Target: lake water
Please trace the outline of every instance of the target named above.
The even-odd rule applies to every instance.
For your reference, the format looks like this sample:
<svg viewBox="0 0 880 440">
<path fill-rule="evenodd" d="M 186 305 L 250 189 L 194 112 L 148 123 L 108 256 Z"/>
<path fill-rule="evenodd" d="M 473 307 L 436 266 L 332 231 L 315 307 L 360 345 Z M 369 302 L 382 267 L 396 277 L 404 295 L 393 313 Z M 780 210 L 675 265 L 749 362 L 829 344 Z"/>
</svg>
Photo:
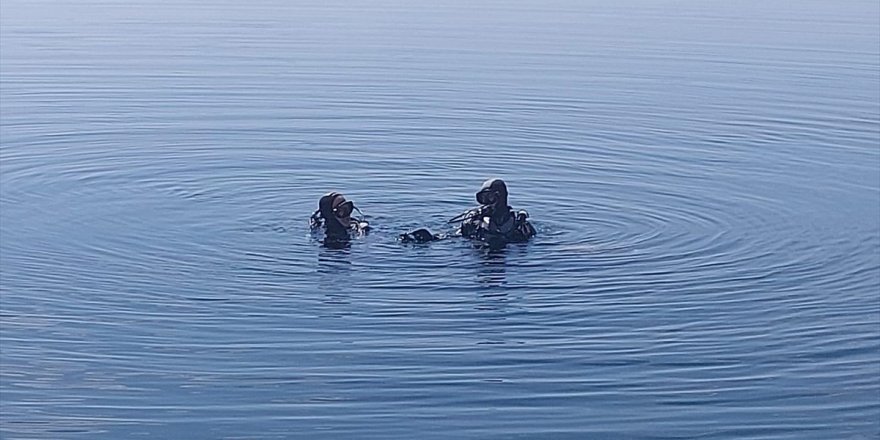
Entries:
<svg viewBox="0 0 880 440">
<path fill-rule="evenodd" d="M 510 439 L 875 439 L 880 437 L 880 5 L 875 1 L 439 1 L 219 1 L 4 0 L 0 9 L 0 110 L 0 276 L 0 436 L 4 439 Z M 457 238 L 418 247 L 395 242 L 396 234 L 421 225 L 443 232 L 446 219 L 469 207 L 483 179 L 505 177 L 514 209 L 527 209 L 540 233 L 532 242 L 489 253 Z M 321 194 L 341 190 L 367 214 L 376 229 L 346 250 L 325 249 L 308 232 L 308 219 Z"/>
</svg>

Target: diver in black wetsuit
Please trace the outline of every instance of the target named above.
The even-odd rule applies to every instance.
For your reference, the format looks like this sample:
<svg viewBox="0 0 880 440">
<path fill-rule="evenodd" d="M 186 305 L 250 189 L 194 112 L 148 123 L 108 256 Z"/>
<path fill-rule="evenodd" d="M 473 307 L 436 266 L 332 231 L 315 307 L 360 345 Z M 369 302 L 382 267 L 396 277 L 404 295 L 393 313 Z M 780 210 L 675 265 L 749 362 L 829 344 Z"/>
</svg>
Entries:
<svg viewBox="0 0 880 440">
<path fill-rule="evenodd" d="M 528 220 L 528 214 L 525 210 L 515 211 L 508 205 L 508 191 L 504 181 L 497 178 L 486 180 L 475 196 L 480 206 L 469 210 L 450 220 L 450 223 L 459 223 L 457 235 L 490 243 L 508 243 L 525 242 L 536 234 L 536 230 Z"/>
<path fill-rule="evenodd" d="M 321 197 L 318 210 L 314 212 L 310 219 L 310 227 L 314 231 L 324 227 L 325 237 L 325 244 L 329 242 L 346 242 L 353 236 L 363 235 L 369 231 L 370 226 L 360 211 L 351 201 L 347 201 L 341 193 L 331 192 Z M 354 210 L 361 214 L 362 218 L 351 218 Z"/>
<path fill-rule="evenodd" d="M 508 194 L 505 182 L 497 178 L 487 180 L 476 194 L 476 198 L 480 206 L 471 209 L 451 219 L 448 223 L 457 223 L 458 227 L 452 235 L 456 235 L 481 241 L 493 245 L 501 245 L 507 243 L 523 242 L 528 240 L 536 234 L 536 230 L 528 220 L 528 213 L 522 210 L 514 212 L 508 204 Z M 402 242 L 424 243 L 445 238 L 443 234 L 432 234 L 429 230 L 422 228 L 403 234 L 399 237 Z"/>
</svg>

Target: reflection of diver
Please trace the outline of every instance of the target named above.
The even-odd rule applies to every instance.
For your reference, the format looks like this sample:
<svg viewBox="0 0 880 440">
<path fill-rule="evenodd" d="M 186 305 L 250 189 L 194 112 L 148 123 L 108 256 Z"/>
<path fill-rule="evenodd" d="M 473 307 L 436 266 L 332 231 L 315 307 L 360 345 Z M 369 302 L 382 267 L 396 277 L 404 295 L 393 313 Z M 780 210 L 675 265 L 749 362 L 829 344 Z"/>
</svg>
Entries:
<svg viewBox="0 0 880 440">
<path fill-rule="evenodd" d="M 502 246 L 507 243 L 525 242 L 536 234 L 536 230 L 528 220 L 528 214 L 525 210 L 515 211 L 508 205 L 508 193 L 506 185 L 503 180 L 496 178 L 485 181 L 476 195 L 476 199 L 480 206 L 471 209 L 453 218 L 448 222 L 459 224 L 452 236 L 460 236 L 473 239 L 494 246 Z M 429 230 L 422 228 L 401 235 L 400 240 L 404 242 L 424 243 L 445 238 L 443 234 L 432 234 Z"/>
<path fill-rule="evenodd" d="M 506 250 L 503 248 L 488 248 L 480 250 L 481 254 L 481 265 L 477 276 L 480 283 L 488 287 L 500 287 L 506 284 Z"/>
<path fill-rule="evenodd" d="M 345 304 L 349 302 L 349 293 L 347 289 L 340 289 L 341 285 L 347 286 L 351 284 L 352 267 L 351 252 L 348 247 L 329 245 L 318 249 L 316 274 L 318 275 L 318 282 L 319 292 L 322 294 L 321 301 L 327 304 Z"/>
<path fill-rule="evenodd" d="M 310 219 L 310 226 L 313 232 L 323 228 L 325 235 L 324 244 L 329 247 L 345 247 L 353 236 L 360 236 L 366 234 L 370 227 L 363 214 L 351 201 L 347 201 L 341 193 L 331 192 L 321 197 L 318 210 L 313 213 Z M 361 214 L 361 218 L 351 218 L 354 210 Z"/>
<path fill-rule="evenodd" d="M 317 262 L 318 263 L 317 272 L 326 275 L 334 275 L 347 274 L 353 265 L 350 259 L 350 249 L 322 249 L 319 252 Z"/>
</svg>

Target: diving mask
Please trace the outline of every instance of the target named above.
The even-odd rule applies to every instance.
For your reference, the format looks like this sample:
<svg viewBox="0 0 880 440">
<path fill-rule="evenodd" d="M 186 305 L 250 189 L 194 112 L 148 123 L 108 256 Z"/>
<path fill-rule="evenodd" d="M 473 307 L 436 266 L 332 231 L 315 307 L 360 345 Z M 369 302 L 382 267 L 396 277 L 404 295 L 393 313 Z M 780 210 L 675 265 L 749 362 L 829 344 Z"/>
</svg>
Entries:
<svg viewBox="0 0 880 440">
<path fill-rule="evenodd" d="M 488 188 L 486 188 L 476 193 L 476 199 L 479 204 L 484 205 L 492 205 L 496 203 L 498 199 L 499 195 L 498 191 Z"/>
<path fill-rule="evenodd" d="M 346 201 L 342 203 L 333 208 L 333 212 L 336 217 L 342 219 L 350 217 L 354 209 L 353 201 Z"/>
</svg>

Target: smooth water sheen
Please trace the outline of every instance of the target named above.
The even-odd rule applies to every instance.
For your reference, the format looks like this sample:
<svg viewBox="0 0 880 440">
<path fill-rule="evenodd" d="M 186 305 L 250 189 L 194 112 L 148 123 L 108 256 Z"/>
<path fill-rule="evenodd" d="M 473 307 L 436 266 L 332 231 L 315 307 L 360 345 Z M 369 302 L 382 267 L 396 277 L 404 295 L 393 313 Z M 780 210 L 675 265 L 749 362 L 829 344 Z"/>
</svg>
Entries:
<svg viewBox="0 0 880 440">
<path fill-rule="evenodd" d="M 2 140 L 0 165 L 2 303 L 0 357 L 0 436 L 4 439 L 463 439 L 867 439 L 880 437 L 880 7 L 875 0 L 827 1 L 378 1 L 289 2 L 284 0 L 220 1 L 3 0 L 0 11 Z M 446 219 L 469 207 L 484 178 L 505 177 L 514 208 L 529 210 L 540 235 L 531 243 L 488 253 L 458 239 L 410 247 L 395 242 L 396 234 L 421 225 L 443 232 Z M 376 229 L 346 250 L 327 250 L 308 233 L 307 220 L 322 193 L 342 190 L 366 212 Z"/>
</svg>

